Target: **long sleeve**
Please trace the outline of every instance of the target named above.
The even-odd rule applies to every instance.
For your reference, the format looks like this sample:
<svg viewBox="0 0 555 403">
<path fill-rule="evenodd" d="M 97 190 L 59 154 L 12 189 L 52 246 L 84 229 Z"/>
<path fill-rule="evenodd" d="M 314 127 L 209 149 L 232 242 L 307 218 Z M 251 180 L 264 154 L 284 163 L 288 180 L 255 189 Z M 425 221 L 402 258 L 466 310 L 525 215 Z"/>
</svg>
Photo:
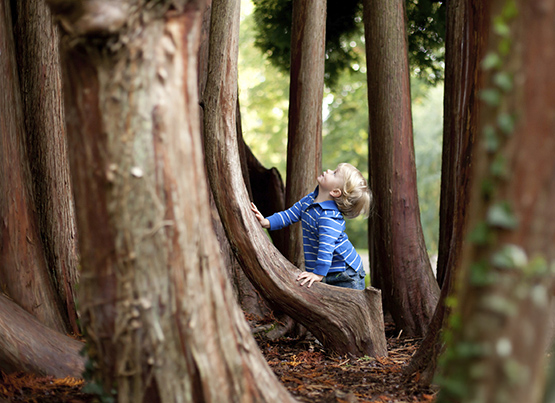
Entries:
<svg viewBox="0 0 555 403">
<path fill-rule="evenodd" d="M 270 221 L 270 230 L 278 230 L 290 225 L 294 223 L 299 221 L 301 215 L 303 198 L 299 201 L 295 203 L 292 207 L 288 209 L 274 214 L 266 218 Z"/>
</svg>

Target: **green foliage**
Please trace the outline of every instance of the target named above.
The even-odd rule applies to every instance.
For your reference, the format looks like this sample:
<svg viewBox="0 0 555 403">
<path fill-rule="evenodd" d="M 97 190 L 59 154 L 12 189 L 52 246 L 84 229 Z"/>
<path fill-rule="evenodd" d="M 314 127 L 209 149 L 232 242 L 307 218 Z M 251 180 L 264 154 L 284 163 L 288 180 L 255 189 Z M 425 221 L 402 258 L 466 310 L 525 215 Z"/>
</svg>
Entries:
<svg viewBox="0 0 555 403">
<path fill-rule="evenodd" d="M 247 143 L 261 162 L 267 167 L 275 166 L 285 179 L 287 138 L 288 76 L 265 59 L 257 49 L 251 46 L 254 33 L 254 26 L 258 24 L 255 11 L 252 15 L 244 15 L 241 25 L 239 68 L 239 86 L 244 136 Z M 366 75 L 363 68 L 355 65 L 337 76 L 334 86 L 325 88 L 323 111 L 323 168 L 334 168 L 339 162 L 348 162 L 355 166 L 368 178 L 368 105 Z M 431 88 L 424 79 L 413 78 L 410 83 L 413 101 L 414 138 L 417 170 L 419 201 L 423 229 L 429 254 L 437 254 L 439 219 L 439 205 L 442 135 L 443 86 Z M 346 221 L 348 235 L 357 249 L 367 249 L 368 220 L 361 218 Z M 243 13 L 248 14 L 248 8 L 243 6 Z"/>
<path fill-rule="evenodd" d="M 407 0 L 406 6 L 408 20 L 407 27 L 409 42 L 409 56 L 415 75 L 432 83 L 436 83 L 443 78 L 445 23 L 445 7 L 443 1 L 425 0 Z M 328 0 L 327 5 L 326 38 L 325 50 L 326 54 L 326 85 L 334 87 L 341 73 L 350 69 L 356 70 L 364 61 L 364 35 L 362 17 L 362 0 Z M 292 18 L 292 0 L 252 0 L 255 7 L 254 13 L 256 33 L 255 44 L 273 64 L 286 73 L 290 69 L 290 45 Z"/>
</svg>

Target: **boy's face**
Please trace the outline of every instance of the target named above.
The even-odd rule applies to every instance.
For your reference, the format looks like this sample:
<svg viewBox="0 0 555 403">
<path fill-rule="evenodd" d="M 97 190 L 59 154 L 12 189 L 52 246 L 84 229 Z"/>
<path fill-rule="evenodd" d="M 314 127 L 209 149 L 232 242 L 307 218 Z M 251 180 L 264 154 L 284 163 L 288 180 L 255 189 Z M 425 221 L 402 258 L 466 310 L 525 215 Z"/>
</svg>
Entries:
<svg viewBox="0 0 555 403">
<path fill-rule="evenodd" d="M 337 169 L 333 171 L 328 169 L 321 174 L 317 179 L 318 185 L 319 183 L 319 188 L 327 193 L 331 192 L 338 189 L 342 189 L 344 182 L 344 177 L 342 172 Z"/>
</svg>

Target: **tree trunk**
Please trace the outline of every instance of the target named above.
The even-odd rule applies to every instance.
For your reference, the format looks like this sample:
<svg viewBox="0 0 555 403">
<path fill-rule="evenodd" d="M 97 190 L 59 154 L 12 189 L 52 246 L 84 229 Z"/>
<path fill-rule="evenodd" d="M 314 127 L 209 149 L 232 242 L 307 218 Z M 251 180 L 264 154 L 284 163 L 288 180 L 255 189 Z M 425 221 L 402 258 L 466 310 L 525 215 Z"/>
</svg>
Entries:
<svg viewBox="0 0 555 403">
<path fill-rule="evenodd" d="M 70 180 L 67 153 L 64 110 L 61 102 L 62 96 L 61 72 L 59 63 L 58 32 L 52 21 L 51 13 L 44 1 L 31 0 L 22 2 L 13 2 L 16 6 L 14 28 L 18 68 L 20 72 L 21 90 L 25 118 L 27 154 L 33 179 L 34 207 L 38 214 L 41 238 L 45 249 L 47 266 L 68 326 L 75 334 L 79 333 L 75 305 L 75 287 L 78 281 L 78 265 L 73 198 Z"/>
<path fill-rule="evenodd" d="M 12 28 L 10 5 L 8 1 L 2 0 L 0 6 L 0 68 L 2 79 L 0 83 L 0 122 L 1 126 L 0 163 L 0 215 L 2 219 L 0 233 L 0 269 L 1 287 L 13 300 L 45 325 L 65 333 L 67 315 L 63 315 L 50 280 L 45 253 L 45 248 L 39 232 L 37 213 L 33 202 L 32 181 L 27 150 L 23 103 L 21 97 Z"/>
<path fill-rule="evenodd" d="M 250 209 L 250 203 L 242 175 L 238 149 L 235 117 L 237 93 L 238 13 L 238 1 L 218 5 L 218 7 L 228 7 L 227 12 L 213 12 L 208 78 L 204 99 L 204 120 L 206 161 L 210 182 L 217 206 L 232 247 L 245 272 L 255 287 L 284 312 L 307 327 L 325 346 L 340 353 L 351 353 L 355 355 L 387 355 L 380 292 L 374 289 L 362 291 L 349 290 L 318 283 L 309 288 L 298 286 L 295 280 L 298 270 L 281 255 L 269 241 Z"/>
<path fill-rule="evenodd" d="M 85 365 L 85 359 L 79 354 L 85 344 L 50 329 L 42 324 L 30 314 L 4 296 L 0 294 L 0 368 L 5 372 L 28 372 L 40 375 L 61 378 L 69 376 L 76 378 L 81 378 Z"/>
<path fill-rule="evenodd" d="M 473 153 L 478 121 L 479 101 L 478 97 L 482 79 L 479 63 L 483 57 L 489 29 L 489 6 L 483 3 L 475 4 L 469 0 L 455 0 L 447 3 L 447 24 L 444 121 L 440 214 L 440 231 L 438 265 L 438 281 L 442 286 L 440 299 L 425 338 L 405 371 L 409 373 L 421 373 L 420 381 L 429 385 L 436 370 L 437 359 L 443 348 L 442 333 L 447 321 L 450 310 L 446 305 L 446 298 L 451 295 L 453 280 L 461 263 L 461 255 L 467 227 L 467 207 L 471 190 Z"/>
<path fill-rule="evenodd" d="M 132 3 L 83 2 L 84 9 L 57 9 L 62 25 L 72 30 L 62 39 L 68 137 L 83 269 L 80 289 L 83 324 L 100 380 L 107 391 L 117 384 L 118 402 L 232 401 L 289 402 L 293 400 L 274 376 L 256 345 L 234 299 L 225 275 L 211 223 L 208 194 L 202 159 L 198 98 L 197 60 L 203 3 L 192 1 L 185 4 L 173 1 Z"/>
<path fill-rule="evenodd" d="M 491 3 L 492 18 L 490 22 L 495 29 L 489 39 L 487 56 L 481 65 L 486 74 L 473 169 L 476 179 L 473 183 L 469 212 L 470 239 L 463 251 L 461 281 L 453 316 L 453 341 L 446 353 L 445 382 L 438 402 L 486 401 L 491 402 L 540 402 L 543 398 L 545 361 L 551 314 L 550 301 L 554 284 L 555 238 L 555 216 L 553 208 L 555 201 L 555 142 L 553 117 L 555 113 L 555 82 L 551 79 L 555 56 L 550 50 L 555 42 L 555 0 L 536 2 L 519 1 L 509 2 L 499 0 Z"/>
<path fill-rule="evenodd" d="M 293 0 L 293 19 L 291 33 L 291 60 L 287 160 L 286 189 L 285 204 L 287 209 L 307 194 L 314 190 L 317 178 L 322 168 L 322 110 L 324 78 L 326 11 L 326 0 Z M 304 257 L 301 225 L 298 223 L 285 229 L 285 239 L 289 239 L 286 256 L 296 267 L 304 268 Z"/>
<path fill-rule="evenodd" d="M 369 142 L 369 162 L 370 184 L 375 200 L 375 213 L 370 222 L 370 263 L 372 284 L 383 291 L 384 306 L 391 314 L 397 326 L 405 331 L 405 335 L 424 336 L 438 300 L 439 289 L 433 274 L 427 253 L 421 226 L 416 183 L 416 172 L 412 129 L 411 106 L 404 4 L 402 0 L 386 1 L 364 0 L 364 16 L 368 73 L 368 92 L 370 125 Z"/>
</svg>

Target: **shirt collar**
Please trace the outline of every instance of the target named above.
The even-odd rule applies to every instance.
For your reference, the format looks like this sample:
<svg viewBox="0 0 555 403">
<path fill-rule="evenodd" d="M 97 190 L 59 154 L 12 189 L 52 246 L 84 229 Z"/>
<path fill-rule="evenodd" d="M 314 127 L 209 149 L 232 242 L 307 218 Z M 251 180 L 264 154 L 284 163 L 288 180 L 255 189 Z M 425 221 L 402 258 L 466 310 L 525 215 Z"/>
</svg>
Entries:
<svg viewBox="0 0 555 403">
<path fill-rule="evenodd" d="M 315 189 L 310 195 L 312 198 L 312 203 L 310 204 L 318 204 L 325 210 L 334 210 L 339 211 L 339 210 L 335 201 L 333 200 L 327 200 L 323 202 L 316 203 L 315 200 L 319 193 L 319 189 L 317 185 Z"/>
</svg>

